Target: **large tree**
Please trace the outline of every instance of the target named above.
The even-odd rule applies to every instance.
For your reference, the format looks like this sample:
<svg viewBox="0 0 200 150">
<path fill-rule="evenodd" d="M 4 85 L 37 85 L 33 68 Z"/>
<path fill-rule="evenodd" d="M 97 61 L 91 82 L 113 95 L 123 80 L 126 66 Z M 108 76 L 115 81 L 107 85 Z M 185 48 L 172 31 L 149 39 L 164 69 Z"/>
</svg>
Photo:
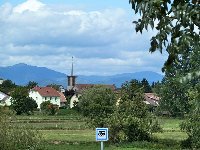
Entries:
<svg viewBox="0 0 200 150">
<path fill-rule="evenodd" d="M 8 94 L 8 93 L 12 92 L 15 87 L 16 87 L 15 83 L 14 83 L 10 80 L 7 80 L 3 81 L 3 82 L 0 86 L 0 91 L 1 91 Z"/>
<path fill-rule="evenodd" d="M 141 33 L 145 29 L 147 30 L 149 26 L 150 26 L 157 31 L 157 34 L 151 38 L 150 52 L 153 52 L 157 50 L 163 51 L 165 48 L 169 55 L 167 60 L 163 69 L 167 69 L 179 56 L 179 54 L 183 54 L 187 50 L 200 50 L 200 42 L 199 44 L 200 38 L 199 34 L 200 24 L 200 0 L 191 0 L 193 1 L 187 0 L 129 0 L 135 13 L 140 13 L 141 18 L 134 22 L 136 25 L 136 32 L 140 31 Z"/>
<path fill-rule="evenodd" d="M 141 82 L 142 85 L 144 89 L 145 94 L 146 93 L 151 93 L 152 91 L 152 89 L 150 85 L 149 84 L 148 80 L 145 78 L 143 78 Z"/>
<path fill-rule="evenodd" d="M 86 89 L 80 98 L 78 105 L 80 108 L 80 109 L 84 116 L 88 117 L 91 125 L 92 125 L 95 127 L 105 127 L 107 121 L 106 121 L 114 111 L 116 106 L 116 97 L 112 89 L 108 88 L 104 86 L 94 86 L 94 87 Z"/>
<path fill-rule="evenodd" d="M 17 87 L 11 94 L 12 99 L 11 100 L 11 108 L 16 111 L 16 114 L 19 115 L 24 114 L 22 113 L 28 114 L 32 113 L 34 109 L 36 109 L 38 106 L 36 102 L 36 101 L 29 97 L 28 92 L 28 90 L 24 87 Z"/>
<path fill-rule="evenodd" d="M 34 81 L 29 81 L 27 85 L 26 85 L 28 89 L 31 89 L 39 85 L 38 84 L 38 83 Z"/>
<path fill-rule="evenodd" d="M 110 137 L 111 141 L 116 142 L 121 142 L 128 141 L 128 142 L 144 140 L 150 140 L 151 138 L 151 134 L 156 130 L 160 130 L 160 128 L 156 120 L 149 111 L 148 108 L 144 102 L 144 96 L 143 87 L 142 87 L 140 82 L 136 80 L 132 80 L 132 81 L 124 83 L 121 90 L 120 99 L 118 106 L 114 114 L 110 117 L 109 121 Z M 154 128 L 155 130 L 152 129 Z"/>
<path fill-rule="evenodd" d="M 136 32 L 140 31 L 142 34 L 142 31 L 150 26 L 158 33 L 151 38 L 151 45 L 149 51 L 153 52 L 159 49 L 161 53 L 164 49 L 168 54 L 168 58 L 164 65 L 163 70 L 166 74 L 165 84 L 173 84 L 172 99 L 168 99 L 169 103 L 172 102 L 175 95 L 177 101 L 176 101 L 175 105 L 183 101 L 180 93 L 184 93 L 185 97 L 186 90 L 182 90 L 185 86 L 185 85 L 190 87 L 190 93 L 196 93 L 195 87 L 196 87 L 199 81 L 200 71 L 200 59 L 200 5 L 200 0 L 129 0 L 135 13 L 140 13 L 141 18 L 134 22 L 136 25 Z M 192 115 L 189 116 L 189 121 L 193 121 L 194 124 L 191 127 L 189 123 L 184 124 L 188 134 L 190 142 L 189 145 L 195 148 L 200 147 L 200 142 L 195 140 L 200 138 L 193 133 L 193 131 L 199 131 L 200 129 L 199 125 L 195 124 L 195 120 L 199 120 L 200 112 L 194 112 L 193 109 L 197 110 L 200 102 L 199 96 L 192 96 L 193 102 L 190 103 L 191 107 L 190 111 Z M 184 78 L 189 78 L 191 83 L 186 83 Z M 187 101 L 191 96 L 187 96 Z M 168 85 L 168 89 L 172 88 Z M 178 86 L 175 85 L 179 82 Z"/>
</svg>

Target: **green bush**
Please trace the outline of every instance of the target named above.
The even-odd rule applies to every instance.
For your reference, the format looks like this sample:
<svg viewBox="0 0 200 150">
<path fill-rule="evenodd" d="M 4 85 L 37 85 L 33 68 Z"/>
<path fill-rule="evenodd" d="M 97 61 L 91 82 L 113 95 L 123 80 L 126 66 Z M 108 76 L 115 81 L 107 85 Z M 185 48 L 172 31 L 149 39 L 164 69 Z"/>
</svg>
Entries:
<svg viewBox="0 0 200 150">
<path fill-rule="evenodd" d="M 113 91 L 109 87 L 103 86 L 95 86 L 85 90 L 80 98 L 78 105 L 78 106 L 80 109 L 80 111 L 83 115 L 84 116 L 88 118 L 88 122 L 91 126 L 95 128 L 98 127 L 106 127 L 107 121 L 106 121 L 114 111 L 116 106 L 116 101 L 117 103 L 116 97 Z"/>
<path fill-rule="evenodd" d="M 58 111 L 58 106 L 53 104 L 49 101 L 45 101 L 41 103 L 40 106 L 41 109 L 44 114 L 53 115 L 55 115 Z"/>
<path fill-rule="evenodd" d="M 188 116 L 186 121 L 181 124 L 181 129 L 187 133 L 188 135 L 188 139 L 182 142 L 182 146 L 185 148 L 187 148 L 200 149 L 200 84 L 198 84 L 195 88 L 190 90 L 189 92 L 190 102 L 192 107 L 190 114 Z"/>
<path fill-rule="evenodd" d="M 27 129 L 26 126 L 15 126 L 8 117 L 9 116 L 1 115 L 0 118 L 0 149 L 3 150 L 23 150 L 27 149 L 32 150 L 36 150 L 43 149 L 41 142 L 41 137 L 38 132 L 37 132 L 34 130 Z"/>
<path fill-rule="evenodd" d="M 122 87 L 120 100 L 118 106 L 113 114 L 108 119 L 108 124 L 110 135 L 110 141 L 114 142 L 115 143 L 127 142 L 138 141 L 145 141 L 143 140 L 149 141 L 151 140 L 151 136 L 153 132 L 161 131 L 161 128 L 157 120 L 148 110 L 148 108 L 144 102 L 144 94 L 140 84 L 137 80 L 133 80 L 130 82 L 125 83 Z"/>
</svg>

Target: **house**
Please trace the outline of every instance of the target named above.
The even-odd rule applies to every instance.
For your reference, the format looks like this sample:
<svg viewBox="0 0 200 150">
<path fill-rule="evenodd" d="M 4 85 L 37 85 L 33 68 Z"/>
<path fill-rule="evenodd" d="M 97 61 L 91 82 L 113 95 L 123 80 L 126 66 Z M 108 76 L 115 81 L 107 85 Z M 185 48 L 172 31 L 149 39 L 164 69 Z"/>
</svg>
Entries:
<svg viewBox="0 0 200 150">
<path fill-rule="evenodd" d="M 3 84 L 4 81 L 1 77 L 0 80 L 0 85 Z"/>
<path fill-rule="evenodd" d="M 159 102 L 160 98 L 154 93 L 145 93 L 144 97 L 145 95 L 145 99 L 144 102 L 148 105 L 155 106 L 155 107 L 159 106 Z"/>
<path fill-rule="evenodd" d="M 63 91 L 61 91 L 59 92 L 60 96 L 60 107 L 65 107 L 67 103 L 67 101 Z"/>
<path fill-rule="evenodd" d="M 10 106 L 11 104 L 11 96 L 8 95 L 0 91 L 0 105 L 3 106 Z"/>
<path fill-rule="evenodd" d="M 38 108 L 40 108 L 40 104 L 45 101 L 50 101 L 51 103 L 60 107 L 61 105 L 61 97 L 63 98 L 59 92 L 53 88 L 51 87 L 34 87 L 34 88 L 30 90 L 29 95 L 29 97 L 33 98 L 36 102 L 38 104 Z"/>
</svg>

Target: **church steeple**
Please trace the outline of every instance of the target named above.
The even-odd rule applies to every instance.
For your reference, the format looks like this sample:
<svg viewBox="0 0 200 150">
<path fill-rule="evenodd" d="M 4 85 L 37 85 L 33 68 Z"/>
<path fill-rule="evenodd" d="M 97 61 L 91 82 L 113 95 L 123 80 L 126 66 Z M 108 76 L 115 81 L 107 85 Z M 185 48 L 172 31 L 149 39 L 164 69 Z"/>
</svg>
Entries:
<svg viewBox="0 0 200 150">
<path fill-rule="evenodd" d="M 71 76 L 73 76 L 73 56 L 72 58 L 72 67 L 71 72 Z"/>
<path fill-rule="evenodd" d="M 70 90 L 71 90 L 75 87 L 76 81 L 76 77 L 78 76 L 74 76 L 74 71 L 73 73 L 74 69 L 73 66 L 74 68 L 73 63 L 74 63 L 73 60 L 73 56 L 72 58 L 72 62 L 71 75 L 66 77 L 68 77 L 68 85 L 67 89 Z"/>
</svg>

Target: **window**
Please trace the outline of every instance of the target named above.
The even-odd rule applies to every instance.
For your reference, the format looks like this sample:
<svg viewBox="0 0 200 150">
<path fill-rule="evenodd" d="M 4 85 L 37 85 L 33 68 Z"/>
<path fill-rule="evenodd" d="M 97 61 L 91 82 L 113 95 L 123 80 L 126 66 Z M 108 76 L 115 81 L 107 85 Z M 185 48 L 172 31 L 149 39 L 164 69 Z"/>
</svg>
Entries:
<svg viewBox="0 0 200 150">
<path fill-rule="evenodd" d="M 45 100 L 47 100 L 47 97 L 45 97 Z"/>
</svg>

